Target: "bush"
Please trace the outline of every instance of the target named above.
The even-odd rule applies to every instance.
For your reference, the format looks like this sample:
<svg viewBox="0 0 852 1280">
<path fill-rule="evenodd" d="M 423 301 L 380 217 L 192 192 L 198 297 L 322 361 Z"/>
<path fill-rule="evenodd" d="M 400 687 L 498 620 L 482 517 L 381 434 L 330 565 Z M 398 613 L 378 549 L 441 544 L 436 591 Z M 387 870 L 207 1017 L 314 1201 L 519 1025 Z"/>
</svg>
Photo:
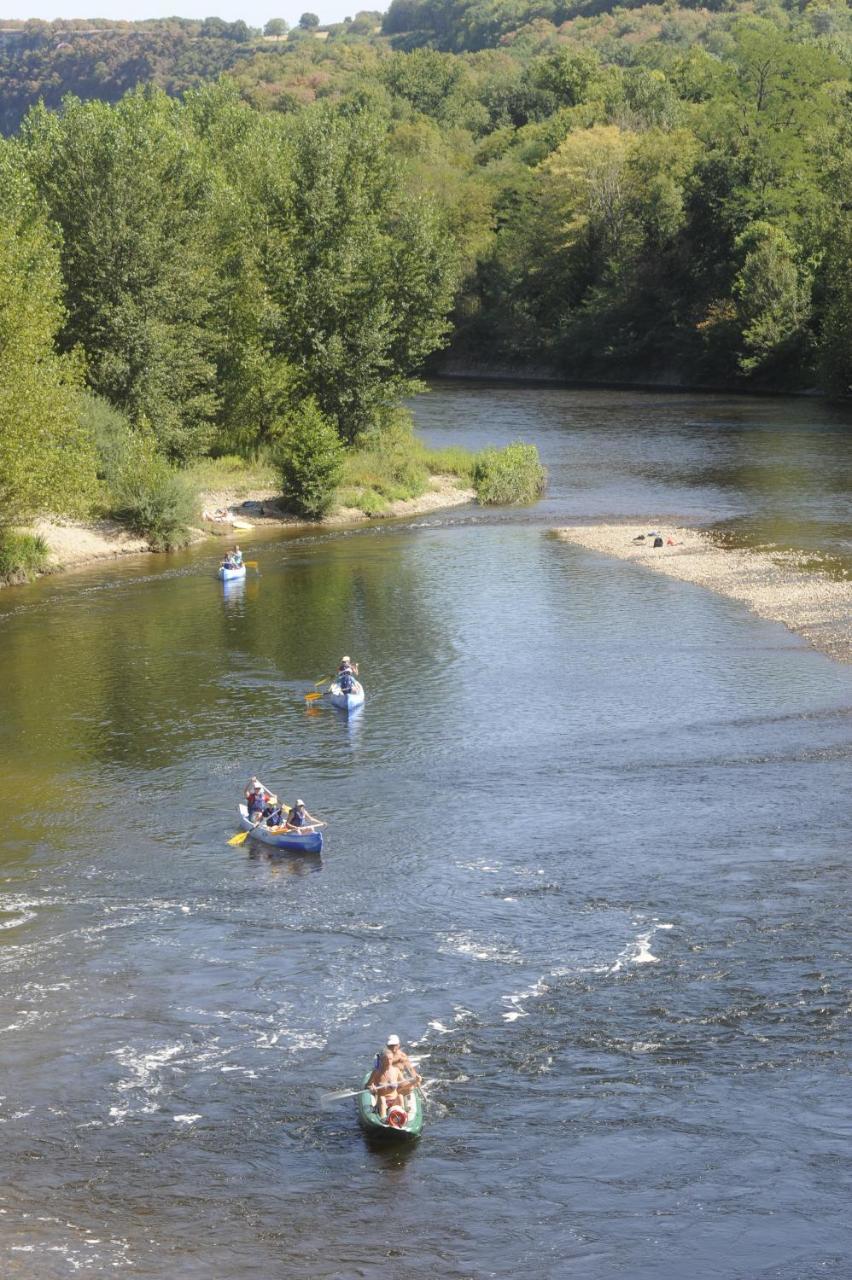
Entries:
<svg viewBox="0 0 852 1280">
<path fill-rule="evenodd" d="M 164 458 L 155 455 L 147 457 L 142 463 L 126 470 L 118 479 L 113 490 L 113 514 L 134 531 L 147 538 L 154 549 L 167 550 L 187 545 L 190 535 L 189 525 L 196 517 L 197 494 L 187 477 L 174 469 Z"/>
<path fill-rule="evenodd" d="M 476 463 L 476 456 L 467 450 L 459 446 L 450 446 L 439 450 L 425 450 L 423 458 L 431 474 L 453 475 L 471 484 Z"/>
<path fill-rule="evenodd" d="M 516 504 L 534 502 L 545 489 L 546 473 L 539 460 L 537 446 L 514 442 L 502 450 L 491 448 L 485 450 L 477 457 L 473 475 L 473 479 L 478 501 L 483 504 Z"/>
<path fill-rule="evenodd" d="M 105 399 L 90 392 L 84 392 L 80 398 L 80 421 L 83 428 L 92 438 L 96 452 L 98 477 L 109 489 L 117 482 L 121 474 L 136 464 L 143 446 L 127 417 Z"/>
<path fill-rule="evenodd" d="M 347 456 L 345 464 L 345 480 L 348 485 L 375 492 L 388 501 L 418 497 L 426 490 L 429 473 L 425 447 L 414 437 L 409 416 L 400 413 L 393 416 L 382 426 L 362 437 Z"/>
<path fill-rule="evenodd" d="M 314 399 L 305 400 L 291 419 L 273 454 L 281 477 L 282 491 L 286 502 L 292 510 L 311 519 L 319 519 L 330 510 L 335 500 L 335 492 L 343 472 L 343 446 L 335 427 L 322 413 Z"/>
<path fill-rule="evenodd" d="M 28 581 L 37 574 L 46 571 L 48 567 L 49 547 L 41 536 L 0 530 L 0 583 L 10 584 Z"/>
<path fill-rule="evenodd" d="M 381 516 L 387 509 L 388 505 L 387 499 L 373 489 L 363 489 L 354 487 L 339 489 L 337 495 L 337 502 L 340 507 L 357 509 L 369 517 Z"/>
</svg>

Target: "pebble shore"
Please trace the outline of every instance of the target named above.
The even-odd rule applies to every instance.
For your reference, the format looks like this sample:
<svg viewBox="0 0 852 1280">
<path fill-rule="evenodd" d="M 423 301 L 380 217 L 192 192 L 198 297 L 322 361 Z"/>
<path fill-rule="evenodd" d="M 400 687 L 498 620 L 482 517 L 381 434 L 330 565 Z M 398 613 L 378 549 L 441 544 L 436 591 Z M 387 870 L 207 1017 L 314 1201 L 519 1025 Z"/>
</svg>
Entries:
<svg viewBox="0 0 852 1280">
<path fill-rule="evenodd" d="M 783 623 L 789 630 L 803 637 L 810 645 L 840 662 L 852 662 L 852 581 L 834 579 L 813 566 L 815 556 L 770 548 L 757 550 L 721 547 L 707 532 L 657 523 L 653 519 L 638 528 L 634 523 L 565 527 L 554 530 L 559 537 L 595 552 L 637 563 L 643 568 L 704 587 L 741 602 L 762 618 Z M 654 549 L 652 537 L 636 543 L 633 538 L 657 529 L 665 545 Z"/>
</svg>

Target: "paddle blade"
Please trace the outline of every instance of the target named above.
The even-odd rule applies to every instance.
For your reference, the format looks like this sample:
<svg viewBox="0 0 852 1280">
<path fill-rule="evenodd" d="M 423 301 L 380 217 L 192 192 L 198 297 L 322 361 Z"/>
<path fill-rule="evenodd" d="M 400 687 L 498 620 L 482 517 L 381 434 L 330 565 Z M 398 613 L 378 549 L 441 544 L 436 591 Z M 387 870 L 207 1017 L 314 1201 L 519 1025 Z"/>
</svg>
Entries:
<svg viewBox="0 0 852 1280">
<path fill-rule="evenodd" d="M 244 565 L 251 568 L 256 569 L 258 568 L 258 561 L 244 561 Z"/>
<path fill-rule="evenodd" d="M 332 677 L 324 677 L 314 682 L 315 687 L 328 682 Z"/>
<path fill-rule="evenodd" d="M 364 1089 L 350 1090 L 352 1089 L 339 1092 L 323 1095 L 321 1099 L 321 1105 L 325 1106 L 330 1103 L 347 1098 L 358 1096 Z"/>
<path fill-rule="evenodd" d="M 234 847 L 242 845 L 251 833 L 247 831 L 241 831 L 227 841 L 227 845 Z"/>
<path fill-rule="evenodd" d="M 304 694 L 306 702 L 311 702 L 323 697 L 323 694 L 319 692 L 311 692 L 305 695 Z"/>
</svg>

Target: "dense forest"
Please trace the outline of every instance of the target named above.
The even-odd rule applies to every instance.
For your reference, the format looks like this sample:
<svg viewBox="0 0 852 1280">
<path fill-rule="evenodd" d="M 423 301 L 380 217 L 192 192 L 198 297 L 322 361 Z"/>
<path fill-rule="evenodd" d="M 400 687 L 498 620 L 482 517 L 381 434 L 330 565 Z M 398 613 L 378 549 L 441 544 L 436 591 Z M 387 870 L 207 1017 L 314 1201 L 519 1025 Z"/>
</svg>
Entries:
<svg viewBox="0 0 852 1280">
<path fill-rule="evenodd" d="M 6 23 L 0 33 L 0 111 L 10 137 L 0 144 L 0 511 L 8 519 L 43 503 L 74 456 L 74 492 L 88 494 L 107 465 L 101 447 L 116 413 L 152 467 L 226 450 L 256 455 L 288 429 L 353 444 L 400 426 L 393 406 L 437 352 L 454 366 L 535 367 L 569 378 L 848 392 L 852 383 L 852 18 L 845 2 L 614 6 L 606 1 L 394 0 L 386 16 L 368 10 L 329 28 L 307 13 L 295 32 L 273 19 L 264 33 L 216 19 L 128 24 Z"/>
</svg>

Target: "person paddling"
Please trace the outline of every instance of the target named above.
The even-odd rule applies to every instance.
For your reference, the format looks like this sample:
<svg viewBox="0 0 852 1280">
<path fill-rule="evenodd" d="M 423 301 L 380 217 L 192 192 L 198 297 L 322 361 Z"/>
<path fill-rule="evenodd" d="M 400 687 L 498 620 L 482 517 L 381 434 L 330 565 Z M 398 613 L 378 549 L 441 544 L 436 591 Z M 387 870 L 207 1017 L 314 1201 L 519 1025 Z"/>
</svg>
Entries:
<svg viewBox="0 0 852 1280">
<path fill-rule="evenodd" d="M 267 816 L 273 809 L 276 803 L 276 797 L 266 789 L 257 777 L 253 776 L 245 790 L 245 796 L 249 819 L 255 821 Z"/>
<path fill-rule="evenodd" d="M 357 682 L 355 678 L 358 673 L 358 664 L 352 662 L 348 656 L 344 656 L 341 660 L 338 670 L 337 677 L 337 683 L 342 693 L 349 693 L 354 691 L 357 686 Z"/>
<path fill-rule="evenodd" d="M 401 1073 L 391 1060 L 390 1053 L 386 1050 L 379 1055 L 378 1065 L 374 1069 L 367 1084 L 367 1088 L 376 1100 L 376 1106 L 380 1119 L 389 1121 L 396 1120 L 396 1127 L 400 1127 L 399 1118 L 404 1125 L 407 1112 L 401 1085 Z"/>
<path fill-rule="evenodd" d="M 321 821 L 309 814 L 303 800 L 297 799 L 295 804 L 289 813 L 286 825 L 286 829 L 298 830 L 311 827 L 322 825 Z"/>
<path fill-rule="evenodd" d="M 391 1033 L 388 1037 L 386 1044 L 386 1051 L 390 1058 L 392 1064 L 400 1073 L 401 1078 L 398 1087 L 399 1093 L 407 1099 L 410 1095 L 422 1082 L 422 1078 L 416 1069 L 409 1056 L 402 1047 L 399 1036 Z"/>
</svg>

